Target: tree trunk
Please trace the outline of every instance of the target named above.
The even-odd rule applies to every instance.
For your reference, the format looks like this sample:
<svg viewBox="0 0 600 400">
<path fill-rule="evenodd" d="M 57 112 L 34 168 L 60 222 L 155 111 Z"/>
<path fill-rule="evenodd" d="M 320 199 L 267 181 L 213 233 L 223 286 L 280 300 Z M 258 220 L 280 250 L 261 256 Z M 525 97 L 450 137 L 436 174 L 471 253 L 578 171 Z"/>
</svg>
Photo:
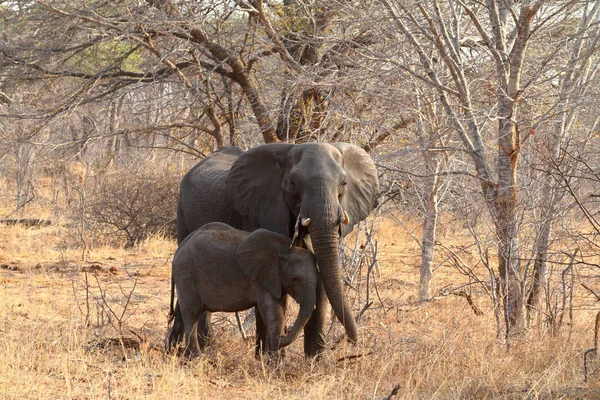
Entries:
<svg viewBox="0 0 600 400">
<path fill-rule="evenodd" d="M 538 320 L 541 315 L 542 303 L 545 291 L 547 279 L 547 259 L 552 230 L 553 218 L 548 218 L 542 222 L 542 225 L 538 234 L 535 247 L 535 255 L 532 288 L 527 303 L 528 310 L 527 317 L 529 324 L 540 325 L 542 321 Z"/>
<path fill-rule="evenodd" d="M 426 207 L 426 211 L 423 226 L 421 253 L 420 280 L 419 283 L 419 301 L 426 301 L 431 298 L 430 287 L 430 283 L 433 276 L 433 271 L 432 269 L 434 257 L 436 237 L 436 231 L 438 212 L 438 203 L 439 177 L 436 169 L 427 186 L 428 197 Z"/>
<path fill-rule="evenodd" d="M 503 299 L 507 338 L 522 331 L 525 326 L 524 322 L 524 278 L 520 258 L 517 213 L 518 202 L 517 183 L 517 168 L 521 147 L 520 135 L 516 124 L 517 118 L 517 106 L 521 89 L 520 83 L 524 59 L 531 32 L 531 21 L 543 3 L 525 4 L 521 8 L 518 20 L 517 36 L 511 49 L 509 58 L 501 57 L 508 47 L 506 35 L 506 3 L 490 1 L 490 13 L 493 23 L 494 42 L 498 56 L 496 60 L 497 85 L 496 96 L 498 103 L 498 156 L 497 160 L 498 178 L 494 204 L 489 204 L 492 215 L 495 215 L 495 225 L 498 242 L 498 266 Z"/>
<path fill-rule="evenodd" d="M 240 57 L 217 43 L 210 41 L 205 31 L 199 27 L 190 31 L 191 36 L 198 42 L 205 46 L 216 60 L 228 64 L 232 71 L 231 73 L 227 73 L 228 77 L 240 85 L 244 94 L 250 105 L 258 124 L 264 139 L 265 143 L 272 143 L 279 142 L 274 125 L 256 87 Z"/>
<path fill-rule="evenodd" d="M 499 93 L 500 105 L 498 113 L 500 119 L 498 133 L 498 179 L 495 206 L 496 216 L 495 224 L 498 241 L 498 265 L 500 277 L 500 285 L 503 295 L 507 337 L 522 330 L 524 326 L 524 308 L 523 273 L 520 260 L 517 213 L 518 202 L 517 185 L 517 166 L 520 153 L 520 139 L 515 122 L 516 118 L 516 112 L 513 98 Z"/>
</svg>

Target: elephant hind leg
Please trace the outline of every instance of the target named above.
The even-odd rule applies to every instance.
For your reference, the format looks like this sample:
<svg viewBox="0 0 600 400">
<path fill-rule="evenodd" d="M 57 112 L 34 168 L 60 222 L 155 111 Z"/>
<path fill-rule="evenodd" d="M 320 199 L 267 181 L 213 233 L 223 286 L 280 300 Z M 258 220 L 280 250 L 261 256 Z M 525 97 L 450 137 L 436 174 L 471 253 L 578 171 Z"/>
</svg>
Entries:
<svg viewBox="0 0 600 400">
<path fill-rule="evenodd" d="M 184 355 L 188 358 L 192 358 L 198 356 L 200 352 L 201 348 L 199 341 L 198 334 L 198 324 L 200 320 L 203 313 L 201 309 L 194 309 L 192 310 L 185 310 L 182 312 L 183 316 L 184 333 L 185 341 L 185 346 Z"/>
<path fill-rule="evenodd" d="M 199 348 L 203 350 L 210 345 L 213 336 L 212 332 L 211 321 L 212 313 L 207 311 L 203 311 L 200 315 L 198 322 L 197 330 L 197 334 L 199 343 Z"/>
<path fill-rule="evenodd" d="M 181 345 L 184 339 L 184 326 L 180 308 L 178 302 L 175 307 L 174 313 L 175 313 L 173 324 L 168 332 L 165 345 L 165 348 L 168 353 L 172 353 L 176 351 L 177 347 Z"/>
</svg>

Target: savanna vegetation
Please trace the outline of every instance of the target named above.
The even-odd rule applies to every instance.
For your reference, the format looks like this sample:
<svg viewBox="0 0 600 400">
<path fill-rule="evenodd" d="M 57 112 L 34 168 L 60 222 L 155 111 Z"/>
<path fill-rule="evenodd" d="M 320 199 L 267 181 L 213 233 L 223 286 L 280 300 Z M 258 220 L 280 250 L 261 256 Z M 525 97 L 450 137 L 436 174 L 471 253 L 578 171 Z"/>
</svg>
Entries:
<svg viewBox="0 0 600 400">
<path fill-rule="evenodd" d="M 379 398 L 600 398 L 597 352 L 600 294 L 600 2 L 589 0 L 488 1 L 436 0 L 308 1 L 80 0 L 0 1 L 0 398 Z M 175 250 L 174 221 L 180 176 L 210 152 L 229 145 L 247 148 L 280 141 L 293 143 L 350 141 L 368 151 L 377 165 L 381 189 L 378 208 L 345 239 L 342 248 L 346 288 L 359 323 L 359 344 L 346 343 L 340 323 L 332 316 L 326 352 L 318 359 L 304 359 L 301 343 L 293 343 L 281 365 L 254 358 L 254 330 L 247 325 L 242 335 L 233 315 L 215 316 L 216 343 L 205 354 L 191 362 L 165 353 L 171 258 Z"/>
</svg>

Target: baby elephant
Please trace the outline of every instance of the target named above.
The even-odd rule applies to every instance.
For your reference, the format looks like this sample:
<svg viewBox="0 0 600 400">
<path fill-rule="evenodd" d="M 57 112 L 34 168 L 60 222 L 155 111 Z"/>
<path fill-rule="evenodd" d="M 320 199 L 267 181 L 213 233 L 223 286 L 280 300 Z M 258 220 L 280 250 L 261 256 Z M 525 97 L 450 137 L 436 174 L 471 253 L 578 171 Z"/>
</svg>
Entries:
<svg viewBox="0 0 600 400">
<path fill-rule="evenodd" d="M 207 335 L 205 323 L 210 312 L 237 312 L 256 306 L 267 331 L 265 349 L 270 354 L 292 343 L 307 322 L 315 306 L 318 277 L 314 255 L 310 251 L 296 247 L 291 247 L 291 238 L 263 229 L 259 229 L 251 233 L 235 229 L 223 223 L 211 223 L 203 226 L 192 233 L 181 243 L 173 258 L 172 277 L 179 296 L 174 323 L 166 343 L 171 347 L 181 340 L 181 329 L 186 345 L 185 355 L 189 357 L 197 355 L 201 348 L 198 335 L 203 343 Z M 291 329 L 286 335 L 282 335 L 284 327 L 284 303 L 286 294 L 291 295 L 300 305 L 299 313 Z"/>
</svg>

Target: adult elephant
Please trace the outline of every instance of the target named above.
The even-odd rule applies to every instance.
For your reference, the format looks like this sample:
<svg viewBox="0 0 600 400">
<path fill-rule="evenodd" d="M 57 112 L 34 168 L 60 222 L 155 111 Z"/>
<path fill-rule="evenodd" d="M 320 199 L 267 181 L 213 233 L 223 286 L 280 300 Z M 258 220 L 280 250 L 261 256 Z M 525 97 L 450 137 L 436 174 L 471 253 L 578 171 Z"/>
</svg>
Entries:
<svg viewBox="0 0 600 400">
<path fill-rule="evenodd" d="M 179 242 L 204 223 L 222 222 L 247 231 L 263 228 L 286 235 L 306 238 L 316 257 L 322 284 L 317 294 L 317 305 L 305 329 L 304 352 L 310 356 L 318 354 L 323 349 L 326 302 L 328 298 L 336 316 L 342 323 L 350 341 L 356 342 L 358 338 L 357 326 L 348 301 L 344 293 L 338 251 L 340 237 L 349 233 L 354 225 L 364 219 L 375 206 L 379 185 L 375 166 L 369 155 L 359 147 L 346 143 L 316 143 L 300 144 L 276 143 L 259 146 L 244 152 L 236 147 L 225 148 L 208 156 L 191 169 L 182 179 L 177 214 L 177 229 Z M 205 330 L 210 330 L 207 319 Z"/>
</svg>

